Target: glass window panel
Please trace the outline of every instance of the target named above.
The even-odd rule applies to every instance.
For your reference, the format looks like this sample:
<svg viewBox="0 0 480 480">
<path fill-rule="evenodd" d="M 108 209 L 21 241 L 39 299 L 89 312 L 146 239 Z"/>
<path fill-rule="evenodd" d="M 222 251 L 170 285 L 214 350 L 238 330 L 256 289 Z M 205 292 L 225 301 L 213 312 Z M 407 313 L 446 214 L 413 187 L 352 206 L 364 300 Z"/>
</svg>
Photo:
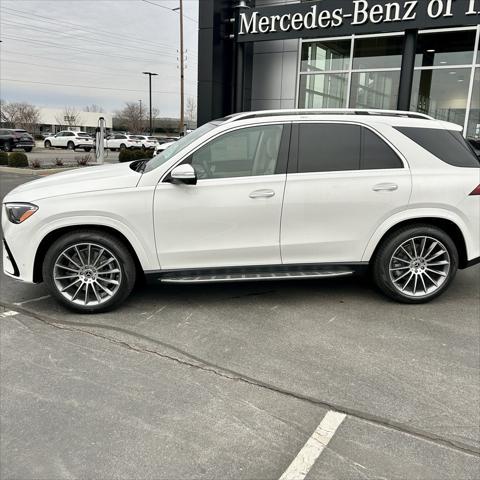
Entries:
<svg viewBox="0 0 480 480">
<path fill-rule="evenodd" d="M 397 68 L 401 67 L 403 44 L 403 36 L 392 36 L 394 37 L 360 38 L 356 38 L 354 44 L 353 70 L 364 69 Z"/>
<path fill-rule="evenodd" d="M 366 108 L 393 109 L 397 109 L 398 94 L 400 75 L 400 71 L 391 71 L 389 72 L 360 72 L 352 74 L 352 82 L 350 100 L 350 108 Z"/>
<path fill-rule="evenodd" d="M 299 108 L 344 108 L 346 104 L 346 100 L 348 79 L 348 75 L 346 74 L 332 74 L 300 75 Z"/>
<path fill-rule="evenodd" d="M 302 45 L 301 72 L 307 72 L 339 70 L 348 70 L 350 61 L 351 40 L 337 40 L 335 41 L 317 42 L 305 43 Z"/>
<path fill-rule="evenodd" d="M 396 154 L 377 134 L 366 128 L 362 128 L 363 135 L 361 169 L 384 169 L 403 168 L 403 164 Z"/>
<path fill-rule="evenodd" d="M 313 172 L 320 172 L 341 171 L 358 170 L 360 166 L 361 136 L 361 127 L 354 125 L 331 124 L 319 123 L 300 124 L 299 135 L 299 152 L 298 157 L 299 161 L 298 168 L 298 173 Z"/>
<path fill-rule="evenodd" d="M 448 121 L 460 125 L 464 125 L 471 69 L 442 69 L 438 70 L 415 70 L 413 82 L 411 105 L 411 110 L 428 114 L 438 119 Z"/>
<path fill-rule="evenodd" d="M 282 125 L 269 125 L 265 126 L 246 128 L 224 134 L 198 150 L 191 156 L 191 163 L 197 172 L 199 179 L 240 177 L 262 175 L 271 175 L 275 173 L 283 127 Z"/>
<path fill-rule="evenodd" d="M 473 138 L 480 141 L 480 68 L 477 68 L 475 73 L 474 84 L 472 95 L 471 107 L 468 126 L 467 131 L 467 138 Z"/>
<path fill-rule="evenodd" d="M 462 65 L 472 64 L 473 59 L 476 32 L 473 30 L 466 31 L 420 34 L 417 43 L 417 51 L 415 63 L 416 67 L 425 66 Z"/>
</svg>

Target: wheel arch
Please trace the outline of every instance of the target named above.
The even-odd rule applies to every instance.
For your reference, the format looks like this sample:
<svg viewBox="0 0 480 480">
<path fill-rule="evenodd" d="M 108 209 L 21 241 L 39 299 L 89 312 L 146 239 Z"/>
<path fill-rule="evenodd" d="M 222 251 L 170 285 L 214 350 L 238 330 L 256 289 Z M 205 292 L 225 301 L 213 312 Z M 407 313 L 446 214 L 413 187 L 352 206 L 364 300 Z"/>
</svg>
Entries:
<svg viewBox="0 0 480 480">
<path fill-rule="evenodd" d="M 435 217 L 419 217 L 406 219 L 395 224 L 386 230 L 381 236 L 374 247 L 369 259 L 370 263 L 376 256 L 380 246 L 385 238 L 393 232 L 406 226 L 423 225 L 430 225 L 439 228 L 449 235 L 457 248 L 459 257 L 459 269 L 466 268 L 468 263 L 468 258 L 467 247 L 464 235 L 461 229 L 453 220 L 439 217 Z"/>
<path fill-rule="evenodd" d="M 114 236 L 124 243 L 134 260 L 138 277 L 144 276 L 144 272 L 137 254 L 131 243 L 124 234 L 112 227 L 92 224 L 87 224 L 83 225 L 77 225 L 61 227 L 49 232 L 41 241 L 37 249 L 35 256 L 33 270 L 33 283 L 39 283 L 43 281 L 42 266 L 48 249 L 52 244 L 54 242 L 63 235 L 70 232 L 82 230 L 93 230 L 105 233 L 108 233 Z"/>
</svg>

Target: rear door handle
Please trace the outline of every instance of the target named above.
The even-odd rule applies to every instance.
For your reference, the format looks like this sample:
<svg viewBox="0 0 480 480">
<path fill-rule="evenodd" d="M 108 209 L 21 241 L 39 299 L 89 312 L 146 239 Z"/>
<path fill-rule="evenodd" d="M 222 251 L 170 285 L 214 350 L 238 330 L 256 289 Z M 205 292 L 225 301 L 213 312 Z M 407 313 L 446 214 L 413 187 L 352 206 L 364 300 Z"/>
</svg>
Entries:
<svg viewBox="0 0 480 480">
<path fill-rule="evenodd" d="M 249 197 L 253 199 L 258 198 L 266 198 L 273 197 L 275 194 L 276 193 L 272 190 L 266 189 L 259 189 L 261 190 L 257 190 L 250 193 Z"/>
<path fill-rule="evenodd" d="M 398 185 L 394 183 L 379 183 L 381 184 L 377 184 L 372 187 L 372 190 L 377 192 L 382 191 L 394 191 L 398 190 Z"/>
</svg>

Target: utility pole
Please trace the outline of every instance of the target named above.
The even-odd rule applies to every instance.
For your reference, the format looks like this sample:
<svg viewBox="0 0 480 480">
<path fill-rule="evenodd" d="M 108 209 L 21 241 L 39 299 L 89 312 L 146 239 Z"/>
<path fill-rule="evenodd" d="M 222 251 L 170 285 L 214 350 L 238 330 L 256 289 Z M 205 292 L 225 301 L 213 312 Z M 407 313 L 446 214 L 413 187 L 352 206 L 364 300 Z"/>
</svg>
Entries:
<svg viewBox="0 0 480 480">
<path fill-rule="evenodd" d="M 149 72 L 144 72 L 142 73 L 149 76 L 149 102 L 150 116 L 149 114 L 150 120 L 150 134 L 152 137 L 153 133 L 152 112 L 152 76 L 157 76 L 158 74 L 157 73 Z"/>
<path fill-rule="evenodd" d="M 183 0 L 179 0 L 179 7 L 173 8 L 172 11 L 179 11 L 180 23 L 180 81 L 180 115 L 179 130 L 180 136 L 184 130 L 184 73 L 185 69 L 184 62 L 184 36 L 183 13 Z"/>
</svg>

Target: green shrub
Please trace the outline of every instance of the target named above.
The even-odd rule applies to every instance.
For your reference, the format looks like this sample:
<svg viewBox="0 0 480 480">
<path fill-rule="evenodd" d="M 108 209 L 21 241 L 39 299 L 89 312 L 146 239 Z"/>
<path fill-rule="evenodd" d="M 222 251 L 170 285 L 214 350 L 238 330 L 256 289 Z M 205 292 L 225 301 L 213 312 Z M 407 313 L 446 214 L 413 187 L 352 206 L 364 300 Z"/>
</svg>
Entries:
<svg viewBox="0 0 480 480">
<path fill-rule="evenodd" d="M 8 159 L 8 166 L 12 167 L 23 168 L 27 167 L 29 166 L 27 154 L 20 152 L 14 152 L 9 154 Z"/>
<path fill-rule="evenodd" d="M 0 165 L 8 165 L 8 153 L 6 152 L 0 151 Z"/>
<path fill-rule="evenodd" d="M 141 150 L 135 150 L 133 151 L 133 155 L 135 160 L 141 159 L 145 159 L 152 158 L 153 154 L 153 150 L 145 150 L 139 149 Z"/>
<path fill-rule="evenodd" d="M 135 160 L 134 156 L 134 152 L 130 150 L 121 150 L 119 154 L 119 162 L 129 162 Z"/>
</svg>

